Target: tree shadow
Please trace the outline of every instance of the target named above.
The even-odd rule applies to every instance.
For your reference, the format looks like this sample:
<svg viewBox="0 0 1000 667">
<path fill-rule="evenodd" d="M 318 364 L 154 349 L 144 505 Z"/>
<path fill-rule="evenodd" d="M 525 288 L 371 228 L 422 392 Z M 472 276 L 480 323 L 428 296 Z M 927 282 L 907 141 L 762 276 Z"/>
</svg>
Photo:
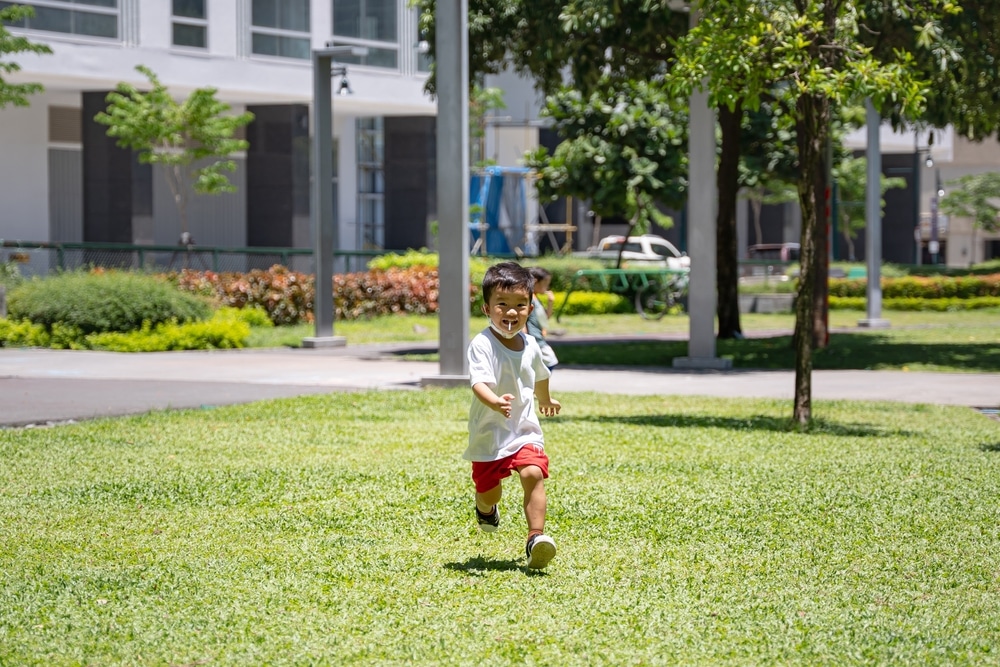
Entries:
<svg viewBox="0 0 1000 667">
<path fill-rule="evenodd" d="M 470 575 L 482 576 L 488 572 L 495 571 L 511 571 L 521 569 L 522 566 L 520 560 L 486 558 L 481 556 L 477 556 L 468 559 L 463 562 L 449 562 L 444 565 L 445 568 L 455 571 L 463 572 Z"/>
<path fill-rule="evenodd" d="M 897 435 L 912 436 L 914 432 L 885 429 L 866 424 L 834 422 L 820 417 L 814 417 L 810 426 L 804 430 L 789 418 L 781 418 L 760 414 L 747 417 L 727 417 L 700 415 L 670 414 L 657 415 L 603 416 L 584 416 L 567 418 L 574 421 L 605 423 L 615 423 L 654 427 L 693 428 L 720 428 L 737 431 L 768 431 L 781 433 L 792 432 L 800 432 L 805 435 L 828 435 L 858 437 L 879 437 L 891 434 Z"/>
<path fill-rule="evenodd" d="M 905 342 L 883 334 L 865 332 L 861 333 L 836 331 L 831 334 L 829 347 L 813 351 L 814 370 L 858 370 L 927 365 L 946 367 L 981 373 L 1000 372 L 1000 347 L 991 342 L 933 343 Z M 675 358 L 687 354 L 687 341 L 591 341 L 576 343 L 561 342 L 553 346 L 564 366 L 592 365 L 595 359 L 602 359 L 602 365 L 637 367 L 649 369 L 670 368 Z M 795 357 L 791 335 L 775 335 L 732 340 L 718 340 L 717 345 L 718 356 L 732 358 L 736 370 L 794 369 Z"/>
<path fill-rule="evenodd" d="M 993 453 L 1000 453 L 1000 442 L 993 443 L 984 443 L 979 445 L 979 449 L 984 452 Z"/>
</svg>

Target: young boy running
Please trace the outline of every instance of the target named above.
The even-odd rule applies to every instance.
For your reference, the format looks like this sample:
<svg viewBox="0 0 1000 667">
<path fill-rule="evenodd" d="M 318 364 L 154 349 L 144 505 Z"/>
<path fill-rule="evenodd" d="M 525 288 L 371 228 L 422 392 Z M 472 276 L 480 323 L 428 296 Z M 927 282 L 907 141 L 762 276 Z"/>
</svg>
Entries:
<svg viewBox="0 0 1000 667">
<path fill-rule="evenodd" d="M 551 416 L 560 412 L 561 404 L 549 395 L 549 374 L 536 341 L 523 333 L 531 307 L 533 279 L 528 270 L 513 262 L 503 262 L 488 268 L 482 284 L 485 314 L 489 317 L 489 326 L 473 338 L 468 350 L 471 386 L 474 394 L 469 417 L 469 444 L 463 456 L 472 462 L 472 476 L 476 490 L 476 515 L 481 529 L 490 533 L 498 528 L 500 520 L 498 505 L 502 492 L 501 481 L 514 471 L 518 473 L 524 494 L 523 503 L 528 529 L 526 548 L 527 566 L 534 569 L 544 568 L 555 555 L 555 542 L 544 533 L 546 498 L 543 479 L 548 477 L 548 462 L 539 420 L 535 412 L 535 396 L 542 415 Z"/>
</svg>

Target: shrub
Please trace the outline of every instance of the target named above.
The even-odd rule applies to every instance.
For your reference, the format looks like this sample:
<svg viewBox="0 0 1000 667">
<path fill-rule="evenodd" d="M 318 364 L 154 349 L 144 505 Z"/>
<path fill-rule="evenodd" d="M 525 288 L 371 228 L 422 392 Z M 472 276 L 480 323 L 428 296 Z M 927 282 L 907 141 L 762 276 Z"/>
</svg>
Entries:
<svg viewBox="0 0 1000 667">
<path fill-rule="evenodd" d="M 154 327 L 146 322 L 139 330 L 126 333 L 112 332 L 91 334 L 85 337 L 86 347 L 90 349 L 120 352 L 146 352 L 180 350 L 231 349 L 244 347 L 250 334 L 250 327 L 247 323 L 229 315 L 224 314 L 207 321 L 182 324 L 172 322 L 159 324 Z"/>
<path fill-rule="evenodd" d="M 404 254 L 392 253 L 387 253 L 374 258 L 368 262 L 368 269 L 375 271 L 387 271 L 395 269 L 407 269 L 417 267 L 435 269 L 439 267 L 439 255 L 426 249 L 418 250 L 409 249 Z"/>
<path fill-rule="evenodd" d="M 206 300 L 181 292 L 165 281 L 145 274 L 98 270 L 90 272 L 63 273 L 26 282 L 11 290 L 8 297 L 8 311 L 12 319 L 25 319 L 44 326 L 50 333 L 57 324 L 72 327 L 84 334 L 115 331 L 124 332 L 140 329 L 146 321 L 154 325 L 169 321 L 187 322 L 205 319 L 212 312 Z"/>
<path fill-rule="evenodd" d="M 1000 308 L 1000 297 L 983 297 L 961 298 L 954 297 L 933 299 L 912 297 L 892 297 L 883 299 L 882 304 L 886 310 L 909 311 L 952 311 Z M 829 303 L 831 309 L 852 310 L 864 311 L 868 305 L 865 297 L 839 297 L 831 296 Z"/>
<path fill-rule="evenodd" d="M 334 276 L 334 290 L 337 318 L 349 320 L 396 313 L 406 313 L 425 314 L 438 312 L 439 283 L 437 270 L 425 267 L 414 267 L 406 269 L 396 269 L 339 275 Z"/>
<path fill-rule="evenodd" d="M 185 270 L 179 273 L 169 274 L 168 279 L 184 291 L 213 297 L 219 305 L 242 309 L 249 306 L 262 308 L 274 325 L 295 324 L 311 320 L 314 295 L 314 279 L 311 275 L 293 271 L 281 265 L 275 265 L 266 270 L 257 269 L 246 273 L 217 273 L 210 271 Z"/>
<path fill-rule="evenodd" d="M 25 320 L 4 319 L 0 317 L 0 346 L 15 347 L 49 347 L 50 337 L 44 326 Z"/>
<path fill-rule="evenodd" d="M 881 281 L 883 298 L 910 298 L 927 299 L 956 298 L 967 299 L 977 297 L 1000 297 L 1000 273 L 977 276 L 910 276 L 898 278 L 886 278 Z M 867 281 L 863 279 L 856 280 L 834 279 L 829 282 L 830 296 L 862 298 L 866 296 Z"/>
<path fill-rule="evenodd" d="M 557 293 L 555 301 L 557 311 L 561 307 L 560 315 L 629 313 L 634 312 L 633 301 L 625 296 L 619 294 L 604 292 L 592 292 L 574 291 L 570 297 L 569 301 L 563 305 L 566 295 Z"/>
</svg>

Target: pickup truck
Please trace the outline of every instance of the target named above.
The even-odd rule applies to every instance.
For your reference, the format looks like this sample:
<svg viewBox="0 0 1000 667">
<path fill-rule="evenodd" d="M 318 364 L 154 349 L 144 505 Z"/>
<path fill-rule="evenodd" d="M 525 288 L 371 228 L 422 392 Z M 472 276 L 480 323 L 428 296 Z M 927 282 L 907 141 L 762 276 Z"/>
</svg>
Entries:
<svg viewBox="0 0 1000 667">
<path fill-rule="evenodd" d="M 620 250 L 622 257 L 623 265 L 638 266 L 654 264 L 673 269 L 684 269 L 690 267 L 690 257 L 678 250 L 675 246 L 665 239 L 656 235 L 646 235 L 625 237 L 620 235 L 603 237 L 597 246 L 589 249 L 582 254 L 587 257 L 613 261 L 617 261 Z"/>
</svg>

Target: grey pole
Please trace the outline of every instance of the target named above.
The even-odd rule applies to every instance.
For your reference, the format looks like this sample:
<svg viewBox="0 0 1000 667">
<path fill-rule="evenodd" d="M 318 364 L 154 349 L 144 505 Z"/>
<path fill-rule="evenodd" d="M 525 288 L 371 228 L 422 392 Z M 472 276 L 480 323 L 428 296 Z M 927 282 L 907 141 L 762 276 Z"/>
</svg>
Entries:
<svg viewBox="0 0 1000 667">
<path fill-rule="evenodd" d="M 437 209 L 439 228 L 439 334 L 440 376 L 422 378 L 424 384 L 451 385 L 468 384 L 469 372 L 466 351 L 469 338 L 470 313 L 469 298 L 469 190 L 468 29 L 468 0 L 438 0 L 436 10 L 436 80 L 438 104 L 436 138 Z"/>
<path fill-rule="evenodd" d="M 334 203 L 333 189 L 332 122 L 333 118 L 331 73 L 333 57 L 348 55 L 362 56 L 367 54 L 367 47 L 336 46 L 312 51 L 313 79 L 313 114 L 314 118 L 312 147 L 311 212 L 315 281 L 314 312 L 315 336 L 303 338 L 303 347 L 309 348 L 343 346 L 347 343 L 344 337 L 334 336 L 334 310 L 333 287 L 334 252 L 338 245 L 338 221 Z"/>
<path fill-rule="evenodd" d="M 866 99 L 867 143 L 866 236 L 867 286 L 866 290 L 867 304 L 867 317 L 858 322 L 859 327 L 878 328 L 888 328 L 891 322 L 881 318 L 882 302 L 882 294 L 880 282 L 880 271 L 882 255 L 881 189 L 880 115 L 870 99 Z"/>
<path fill-rule="evenodd" d="M 673 366 L 677 368 L 701 368 L 722 369 L 731 367 L 731 360 L 716 357 L 715 319 L 717 306 L 717 292 L 716 223 L 718 204 L 716 181 L 716 144 L 715 135 L 716 113 L 709 105 L 707 90 L 697 90 L 691 95 L 689 103 L 689 169 L 688 214 L 689 252 L 691 259 L 689 291 L 689 333 L 688 356 L 674 359 Z M 690 15 L 690 26 L 698 25 L 699 13 L 692 8 Z"/>
</svg>

